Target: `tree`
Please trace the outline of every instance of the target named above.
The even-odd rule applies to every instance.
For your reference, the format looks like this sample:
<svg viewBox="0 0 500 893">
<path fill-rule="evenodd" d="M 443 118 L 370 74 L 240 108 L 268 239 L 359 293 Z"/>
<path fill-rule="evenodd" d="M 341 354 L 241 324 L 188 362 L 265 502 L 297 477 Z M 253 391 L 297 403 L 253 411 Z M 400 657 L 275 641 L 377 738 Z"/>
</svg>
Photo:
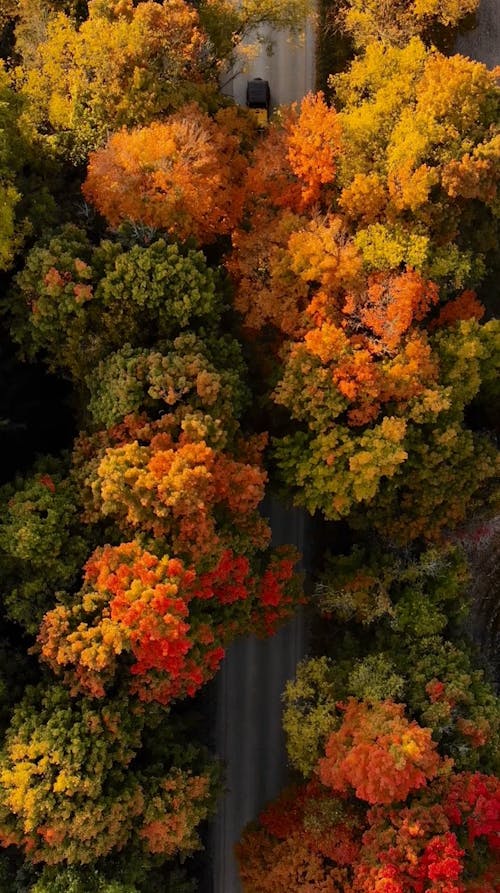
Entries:
<svg viewBox="0 0 500 893">
<path fill-rule="evenodd" d="M 182 241 L 192 236 L 199 245 L 212 242 L 219 236 L 228 234 L 236 224 L 241 213 L 242 193 L 238 184 L 244 170 L 244 161 L 239 152 L 239 140 L 196 106 L 187 106 L 164 122 L 156 122 L 128 133 L 124 131 L 114 134 L 105 147 L 90 156 L 87 178 L 83 187 L 84 195 L 114 227 L 128 220 L 165 231 Z"/>
<path fill-rule="evenodd" d="M 125 416 L 147 413 L 150 418 L 157 418 L 167 410 L 180 422 L 189 413 L 203 413 L 205 417 L 212 416 L 220 426 L 218 439 L 221 447 L 238 432 L 237 420 L 248 405 L 251 396 L 245 380 L 246 372 L 240 344 L 229 335 L 199 337 L 192 332 L 180 335 L 171 342 L 157 345 L 155 349 L 125 347 L 106 356 L 87 377 L 86 382 L 90 395 L 88 410 L 94 428 L 108 428 L 120 422 Z"/>
<path fill-rule="evenodd" d="M 5 485 L 0 492 L 2 515 L 0 523 L 0 567 L 3 579 L 3 607 L 8 617 L 20 624 L 31 634 L 36 633 L 43 616 L 55 602 L 55 593 L 69 590 L 79 582 L 82 565 L 92 547 L 94 532 L 79 522 L 78 495 L 64 465 L 57 462 L 40 462 L 36 473 L 23 479 L 19 477 L 11 484 Z"/>
<path fill-rule="evenodd" d="M 463 893 L 480 890 L 490 893 L 494 890 L 496 814 L 499 792 L 498 780 L 491 776 L 452 772 L 449 765 L 444 775 L 425 784 L 419 792 L 404 795 L 404 789 L 376 791 L 367 772 L 366 787 L 357 788 L 357 801 L 332 792 L 315 780 L 285 792 L 260 815 L 257 827 L 248 828 L 237 848 L 243 889 L 253 893 L 269 893 L 274 889 L 285 891 L 286 882 L 296 890 L 336 893 L 345 890 L 368 893 L 378 890 L 393 893 L 419 893 L 424 890 L 435 893 Z M 361 737 L 370 751 L 366 738 L 371 734 L 362 724 L 384 716 L 391 726 L 395 719 L 388 701 L 368 709 L 365 704 L 351 702 L 344 716 L 354 737 L 352 750 L 346 736 L 346 760 L 354 771 L 362 772 L 363 763 L 354 758 Z M 399 751 L 398 780 L 416 755 L 422 756 L 416 738 L 424 739 L 426 730 L 415 727 L 411 734 L 408 728 L 393 746 L 383 735 L 377 738 L 380 749 L 379 760 L 394 759 Z M 331 767 L 328 756 L 319 761 L 319 772 L 328 776 L 327 782 L 337 784 L 340 778 L 327 772 Z M 364 797 L 370 803 L 379 798 L 387 802 L 367 808 Z M 332 736 L 338 742 L 342 735 L 341 730 Z M 376 768 L 368 761 L 365 767 Z M 348 711 L 353 721 L 347 720 Z M 398 801 L 403 794 L 405 802 Z"/>
<path fill-rule="evenodd" d="M 201 253 L 156 239 L 148 245 L 133 244 L 129 249 L 117 241 L 103 240 L 96 248 L 91 244 L 85 231 L 73 225 L 67 225 L 58 233 L 42 240 L 28 253 L 24 267 L 18 275 L 7 299 L 13 337 L 21 346 L 25 355 L 31 359 L 42 354 L 51 369 L 61 369 L 80 381 L 109 353 L 127 343 L 133 346 L 150 345 L 155 338 L 171 339 L 191 325 L 211 322 L 215 324 L 221 314 L 224 302 L 217 276 Z"/>
<path fill-rule="evenodd" d="M 320 759 L 318 766 L 319 777 L 324 785 L 341 794 L 352 787 L 357 797 L 372 804 L 404 801 L 410 792 L 426 785 L 443 768 L 429 729 L 421 729 L 415 722 L 409 723 L 403 715 L 404 708 L 387 700 L 371 706 L 350 699 L 343 707 L 344 713 L 340 728 L 332 733 L 326 743 L 326 756 Z"/>
<path fill-rule="evenodd" d="M 402 46 L 412 37 L 419 35 L 434 43 L 450 41 L 459 26 L 470 21 L 479 6 L 477 0 L 446 0 L 442 3 L 435 0 L 385 0 L 381 3 L 347 0 L 338 16 L 340 26 L 351 35 L 357 47 L 364 47 L 377 41 L 387 45 L 391 44 Z"/>
<path fill-rule="evenodd" d="M 0 134 L 0 269 L 4 270 L 10 267 L 16 249 L 22 240 L 22 234 L 18 227 L 16 219 L 16 209 L 21 197 L 16 186 L 16 174 L 22 165 L 21 140 L 18 123 L 20 108 L 18 99 L 11 89 L 9 78 L 2 65 L 0 69 L 0 107 L 2 111 L 2 127 Z"/>
<path fill-rule="evenodd" d="M 15 843 L 24 848 L 32 861 L 42 861 L 48 864 L 87 864 L 112 851 L 121 850 L 133 837 L 144 851 L 169 856 L 176 852 L 190 853 L 200 845 L 195 830 L 200 820 L 207 816 L 212 806 L 214 775 L 212 766 L 205 764 L 205 772 L 199 774 L 189 768 L 189 759 L 194 766 L 199 756 L 192 748 L 186 754 L 186 768 L 173 767 L 168 771 L 168 742 L 163 756 L 164 770 L 159 775 L 153 762 L 149 770 L 133 769 L 132 763 L 146 737 L 143 710 L 130 708 L 128 699 L 121 697 L 102 705 L 82 699 L 72 699 L 64 688 L 56 685 L 45 689 L 30 689 L 17 707 L 7 737 L 2 762 L 1 781 L 3 792 L 1 827 L 2 845 Z"/>
<path fill-rule="evenodd" d="M 29 102 L 27 114 L 34 127 L 47 136 L 60 152 L 76 162 L 82 162 L 89 151 L 104 143 L 110 131 L 146 124 L 173 111 L 189 99 L 216 92 L 216 70 L 212 63 L 208 38 L 200 28 L 196 11 L 182 0 L 159 4 L 149 0 L 134 7 L 131 0 L 115 4 L 91 0 L 88 19 L 78 27 L 73 19 L 63 13 L 48 18 L 45 38 L 37 43 L 33 59 L 24 51 L 24 65 L 17 70 L 20 89 Z"/>
<path fill-rule="evenodd" d="M 489 251 L 495 252 L 496 210 L 495 168 L 498 162 L 498 140 L 495 135 L 498 97 L 493 74 L 482 64 L 460 56 L 448 57 L 428 49 L 416 38 L 401 50 L 374 42 L 347 72 L 336 76 L 332 82 L 337 102 L 343 106 L 340 117 L 345 150 L 339 166 L 340 204 L 356 224 L 355 240 L 369 269 L 388 269 L 405 262 L 447 287 L 475 286 L 482 278 Z M 358 222 L 366 193 L 374 190 L 379 200 L 368 220 Z M 452 180 L 460 169 L 463 186 L 459 186 Z M 471 176 L 475 184 L 464 191 L 466 176 Z"/>
</svg>

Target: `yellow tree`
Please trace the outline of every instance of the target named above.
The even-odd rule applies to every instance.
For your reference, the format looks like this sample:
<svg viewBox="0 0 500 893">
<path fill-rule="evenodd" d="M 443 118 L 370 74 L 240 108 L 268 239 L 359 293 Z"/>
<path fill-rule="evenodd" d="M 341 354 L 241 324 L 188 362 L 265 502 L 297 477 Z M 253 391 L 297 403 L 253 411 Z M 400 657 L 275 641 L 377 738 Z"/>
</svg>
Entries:
<svg viewBox="0 0 500 893">
<path fill-rule="evenodd" d="M 114 4 L 92 0 L 89 4 L 89 17 L 79 28 L 71 17 L 63 13 L 49 16 L 44 29 L 31 43 L 21 39 L 19 48 L 24 54 L 23 62 L 17 72 L 20 90 L 29 100 L 29 117 L 38 131 L 52 138 L 58 148 L 77 160 L 83 159 L 89 150 L 103 143 L 109 133 L 122 127 L 144 124 L 163 114 L 167 114 L 190 98 L 216 91 L 216 72 L 211 63 L 211 54 L 208 37 L 201 29 L 196 11 L 183 0 L 166 0 L 161 4 L 148 0 L 134 7 L 131 0 Z"/>
</svg>

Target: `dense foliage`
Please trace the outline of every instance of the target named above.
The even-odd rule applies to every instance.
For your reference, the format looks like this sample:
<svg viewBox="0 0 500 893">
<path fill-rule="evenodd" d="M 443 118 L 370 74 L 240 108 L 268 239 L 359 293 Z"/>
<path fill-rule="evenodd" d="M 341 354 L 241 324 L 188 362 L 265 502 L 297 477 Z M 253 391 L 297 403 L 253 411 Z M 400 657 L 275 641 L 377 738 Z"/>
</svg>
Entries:
<svg viewBox="0 0 500 893">
<path fill-rule="evenodd" d="M 64 388 L 72 421 L 55 445 L 60 456 L 9 457 L 17 474 L 0 488 L 0 732 L 0 891 L 22 893 L 194 893 L 189 857 L 200 848 L 222 784 L 212 753 L 204 687 L 217 673 L 229 644 L 242 634 L 272 635 L 304 599 L 293 547 L 271 548 L 271 527 L 259 510 L 269 481 L 289 500 L 324 519 L 311 601 L 312 652 L 284 693 L 284 726 L 294 783 L 246 832 L 238 848 L 243 886 L 248 893 L 494 893 L 497 882 L 499 703 L 468 637 L 480 565 L 490 567 L 473 543 L 494 543 L 498 461 L 492 429 L 500 352 L 491 283 L 498 268 L 498 91 L 495 72 L 465 57 L 439 52 L 475 12 L 477 0 L 392 0 L 337 3 L 332 27 L 348 35 L 351 62 L 331 75 L 328 88 L 278 113 L 265 130 L 218 90 L 252 37 L 265 44 L 268 25 L 297 32 L 311 8 L 310 0 L 18 0 L 1 2 L 0 267 L 2 274 L 2 367 L 45 381 L 44 369 Z M 0 420 L 0 436 L 16 426 L 9 411 Z"/>
</svg>

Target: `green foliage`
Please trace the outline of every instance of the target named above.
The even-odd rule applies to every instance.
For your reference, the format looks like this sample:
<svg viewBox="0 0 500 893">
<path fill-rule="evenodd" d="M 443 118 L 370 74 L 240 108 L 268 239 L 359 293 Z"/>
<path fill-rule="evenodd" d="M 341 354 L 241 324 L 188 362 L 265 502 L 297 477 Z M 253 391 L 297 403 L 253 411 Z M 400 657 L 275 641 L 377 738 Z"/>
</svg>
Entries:
<svg viewBox="0 0 500 893">
<path fill-rule="evenodd" d="M 332 640 L 322 631 L 327 652 L 336 663 L 328 663 L 330 677 L 342 683 L 335 696 L 338 701 L 350 695 L 369 701 L 388 698 L 405 701 L 410 713 L 420 724 L 431 728 L 443 754 L 451 755 L 460 770 L 495 772 L 497 768 L 500 727 L 500 705 L 463 634 L 468 622 L 467 567 L 463 553 L 449 545 L 446 549 L 428 549 L 416 557 L 373 550 L 354 549 L 351 555 L 332 558 L 318 591 L 320 609 L 342 621 L 351 620 L 351 635 L 339 635 L 338 625 L 332 627 Z M 300 722 L 307 727 L 308 716 L 313 717 L 318 697 L 311 697 Z M 355 624 L 371 624 L 370 634 L 366 635 Z"/>
<path fill-rule="evenodd" d="M 364 529 L 371 525 L 383 536 L 397 546 L 419 538 L 435 542 L 443 538 L 444 533 L 464 523 L 468 517 L 483 509 L 486 504 L 494 514 L 498 502 L 498 453 L 489 436 L 476 434 L 443 420 L 439 427 L 425 426 L 419 430 L 414 428 L 407 442 L 409 458 L 395 479 L 384 482 L 374 504 L 363 511 L 356 510 L 351 518 L 353 526 Z"/>
<path fill-rule="evenodd" d="M 471 432 L 464 424 L 464 411 L 480 391 L 482 374 L 489 389 L 491 377 L 489 370 L 497 368 L 499 352 L 499 322 L 492 320 L 482 326 L 473 318 L 438 328 L 428 340 L 409 348 L 418 362 L 418 350 L 422 350 L 423 360 L 432 371 L 429 386 L 407 399 L 390 402 L 378 412 L 370 427 L 342 424 L 349 402 L 341 385 L 332 381 L 328 371 L 336 369 L 334 362 L 322 362 L 303 345 L 298 346 L 288 360 L 282 380 L 275 392 L 276 399 L 288 406 L 295 418 L 307 424 L 307 428 L 285 436 L 276 444 L 275 452 L 284 480 L 295 487 L 296 501 L 312 512 L 319 508 L 329 520 L 349 516 L 355 527 L 373 527 L 393 542 L 401 544 L 420 538 L 437 541 L 446 529 L 455 527 L 486 500 L 495 507 L 499 454 L 487 434 Z M 395 358 L 391 378 L 403 378 L 402 361 Z M 415 375 L 412 371 L 411 388 L 415 383 Z M 376 375 L 374 367 L 366 375 Z M 370 413 L 377 412 L 372 402 Z"/>
<path fill-rule="evenodd" d="M 82 565 L 91 548 L 92 533 L 85 530 L 79 519 L 78 496 L 63 464 L 56 460 L 39 462 L 34 474 L 25 478 L 17 477 L 13 483 L 5 485 L 0 491 L 0 571 L 3 577 L 2 588 L 2 599 L 7 616 L 19 623 L 30 633 L 36 633 L 43 615 L 54 605 L 57 591 L 71 589 L 79 580 Z"/>
<path fill-rule="evenodd" d="M 166 868 L 162 871 L 151 870 L 138 853 L 133 854 L 134 867 L 124 868 L 118 877 L 112 877 L 112 865 L 103 867 L 87 868 L 82 867 L 60 868 L 45 867 L 38 881 L 30 889 L 29 893 L 148 893 L 194 893 L 197 888 L 195 881 L 190 880 L 183 869 Z M 128 880 L 126 875 L 137 876 L 136 880 Z"/>
<path fill-rule="evenodd" d="M 154 350 L 134 350 L 128 345 L 108 356 L 87 378 L 86 383 L 90 393 L 88 409 L 93 424 L 97 427 L 108 427 L 120 421 L 127 415 L 147 411 L 151 418 L 168 409 L 179 414 L 179 419 L 192 410 L 207 413 L 220 420 L 227 434 L 234 428 L 234 422 L 248 402 L 248 393 L 243 383 L 245 370 L 239 344 L 229 336 L 200 338 L 193 333 L 187 333 L 176 338 L 171 345 L 159 346 Z"/>
<path fill-rule="evenodd" d="M 405 678 L 396 672 L 393 662 L 384 653 L 377 653 L 355 663 L 349 675 L 347 683 L 347 694 L 370 703 L 384 700 L 401 701 L 405 688 Z"/>
<path fill-rule="evenodd" d="M 205 321 L 217 322 L 223 306 L 216 275 L 207 265 L 201 252 L 190 250 L 183 252 L 177 245 L 158 240 L 145 248 L 134 244 L 129 250 L 116 243 L 104 240 L 97 248 L 91 245 L 84 231 L 68 224 L 59 234 L 36 246 L 28 253 L 24 268 L 16 278 L 16 283 L 6 302 L 11 316 L 13 337 L 22 347 L 24 354 L 31 359 L 41 354 L 45 357 L 51 369 L 63 369 L 79 380 L 110 352 L 127 343 L 134 346 L 176 336 L 182 330 Z"/>
<path fill-rule="evenodd" d="M 98 870 L 91 870 L 85 871 L 80 869 L 70 868 L 59 870 L 45 868 L 39 879 L 31 889 L 29 893 L 138 893 L 138 888 L 120 881 L 109 880 L 100 874 Z"/>
<path fill-rule="evenodd" d="M 21 240 L 21 235 L 16 224 L 16 208 L 21 197 L 16 186 L 16 175 L 22 164 L 23 158 L 22 145 L 18 125 L 18 118 L 20 110 L 19 100 L 11 89 L 9 79 L 2 65 L 0 69 L 0 107 L 2 124 L 0 130 L 0 270 L 6 269 L 11 265 L 15 251 Z"/>
<path fill-rule="evenodd" d="M 456 622 L 468 611 L 464 587 L 468 579 L 466 562 L 460 550 L 449 547 L 445 549 L 428 549 L 417 557 L 387 553 L 375 548 L 371 551 L 356 546 L 349 555 L 329 557 L 327 567 L 317 588 L 318 606 L 322 612 L 335 615 L 341 621 L 355 620 L 363 624 L 369 624 L 383 617 L 388 618 L 392 628 L 417 637 L 441 632 L 449 623 Z"/>
<path fill-rule="evenodd" d="M 83 698 L 72 699 L 64 687 L 56 686 L 29 689 L 15 710 L 7 735 L 1 766 L 2 803 L 0 823 L 0 835 L 3 845 L 15 843 L 26 848 L 31 859 L 53 865 L 89 864 L 132 841 L 146 852 L 170 857 L 179 852 L 189 854 L 200 846 L 196 828 L 213 808 L 215 772 L 205 759 L 202 775 L 190 768 L 200 762 L 200 751 L 191 745 L 179 765 L 171 767 L 167 744 L 161 751 L 161 763 L 146 759 L 142 769 L 133 762 L 141 750 L 146 717 L 124 697 L 108 698 L 104 705 Z M 148 716 L 151 731 L 157 736 L 159 716 Z"/>
<path fill-rule="evenodd" d="M 284 694 L 283 726 L 287 740 L 287 753 L 291 765 L 306 777 L 311 775 L 324 748 L 325 743 L 330 734 L 338 726 L 338 715 L 336 709 L 336 702 L 342 690 L 336 666 L 324 656 L 303 661 L 298 665 L 295 679 L 287 683 Z"/>
<path fill-rule="evenodd" d="M 479 770 L 497 774 L 500 769 L 499 757 L 500 749 L 500 704 L 482 670 L 477 668 L 477 657 L 464 642 L 454 643 L 440 636 L 428 636 L 415 642 L 411 636 L 390 642 L 396 664 L 407 678 L 406 698 L 409 708 L 423 724 L 429 725 L 444 751 L 452 756 L 458 769 L 470 771 Z"/>
<path fill-rule="evenodd" d="M 302 431 L 284 437 L 276 444 L 275 453 L 278 465 L 285 481 L 295 487 L 295 503 L 303 505 L 313 514 L 319 508 L 327 519 L 337 519 L 348 514 L 356 502 L 369 503 L 376 497 L 382 478 L 392 478 L 408 457 L 404 439 L 406 428 L 405 421 L 393 417 L 385 419 L 378 425 L 360 434 L 340 425 L 315 436 Z"/>
</svg>

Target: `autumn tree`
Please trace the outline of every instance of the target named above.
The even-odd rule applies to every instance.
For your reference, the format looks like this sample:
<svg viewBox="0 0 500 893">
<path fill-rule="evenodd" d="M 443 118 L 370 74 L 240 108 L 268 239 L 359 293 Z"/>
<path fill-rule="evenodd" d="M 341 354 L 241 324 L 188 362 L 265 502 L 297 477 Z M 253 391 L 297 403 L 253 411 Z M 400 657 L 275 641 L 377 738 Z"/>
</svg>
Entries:
<svg viewBox="0 0 500 893">
<path fill-rule="evenodd" d="M 32 54 L 24 50 L 24 60 L 17 73 L 21 92 L 29 102 L 27 114 L 34 127 L 43 134 L 67 157 L 81 162 L 90 150 L 104 143 L 109 132 L 125 127 L 142 125 L 171 112 L 188 99 L 215 93 L 216 81 L 208 38 L 200 27 L 196 11 L 181 0 L 159 4 L 149 0 L 134 6 L 131 2 L 113 4 L 94 0 L 89 5 L 89 18 L 78 27 L 73 19 L 62 12 L 48 17 L 45 37 L 38 41 Z"/>
<path fill-rule="evenodd" d="M 494 252 L 497 189 L 495 172 L 498 161 L 498 139 L 496 128 L 498 97 L 494 74 L 482 64 L 458 55 L 449 57 L 425 48 L 417 38 L 401 49 L 374 42 L 347 72 L 332 79 L 336 100 L 342 107 L 340 120 L 346 148 L 339 165 L 340 204 L 356 226 L 355 239 L 367 268 L 378 270 L 394 268 L 405 262 L 441 283 L 459 287 L 477 284 L 481 280 L 490 250 Z M 367 194 L 371 194 L 369 216 L 365 215 Z"/>
<path fill-rule="evenodd" d="M 82 524 L 79 518 L 78 494 L 62 462 L 40 462 L 32 476 L 18 477 L 15 481 L 4 486 L 0 492 L 2 511 L 0 526 L 0 565 L 3 582 L 2 602 L 4 611 L 9 618 L 19 623 L 30 633 L 36 633 L 46 611 L 53 606 L 56 592 L 70 591 L 79 580 L 82 565 L 91 549 L 95 532 Z"/>
<path fill-rule="evenodd" d="M 295 107 L 283 113 L 282 127 L 271 127 L 267 136 L 256 144 L 250 155 L 244 181 L 244 202 L 242 222 L 232 233 L 232 250 L 225 260 L 235 286 L 235 307 L 242 314 L 245 328 L 259 333 L 259 339 L 270 327 L 288 335 L 300 333 L 304 327 L 303 315 L 308 303 L 309 291 L 307 282 L 296 275 L 290 263 L 289 243 L 295 233 L 302 233 L 313 209 L 324 193 L 328 195 L 335 180 L 340 149 L 340 126 L 337 113 L 327 105 L 322 94 L 304 98 L 300 113 Z"/>
<path fill-rule="evenodd" d="M 186 107 L 163 122 L 155 122 L 144 128 L 114 134 L 105 147 L 90 155 L 87 178 L 83 187 L 84 195 L 114 227 L 127 220 L 164 231 L 180 240 L 194 238 L 199 245 L 213 242 L 218 236 L 227 235 L 238 221 L 241 213 L 242 191 L 239 184 L 244 168 L 238 137 L 225 130 L 223 117 L 214 120 L 194 105 Z"/>
<path fill-rule="evenodd" d="M 431 730 L 420 728 L 415 722 L 409 723 L 403 716 L 404 708 L 389 701 L 381 701 L 370 706 L 352 699 L 340 707 L 344 711 L 340 728 L 331 734 L 326 743 L 325 756 L 318 761 L 318 773 L 322 783 L 336 792 L 342 793 L 353 789 L 357 798 L 372 804 L 387 804 L 400 800 L 404 801 L 409 793 L 426 785 L 428 781 L 436 777 L 441 766 L 435 743 L 432 739 Z"/>
<path fill-rule="evenodd" d="M 337 14 L 337 26 L 346 31 L 353 39 L 357 47 L 365 47 L 370 44 L 376 42 L 401 46 L 417 35 L 436 44 L 449 40 L 459 26 L 471 20 L 478 7 L 478 0 L 447 0 L 440 2 L 433 0 L 385 0 L 381 3 L 371 2 L 366 3 L 359 0 L 347 0 Z"/>
<path fill-rule="evenodd" d="M 214 769 L 207 762 L 202 773 L 195 771 L 200 756 L 193 747 L 185 755 L 185 768 L 174 766 L 158 775 L 154 764 L 141 770 L 131 768 L 136 754 L 155 726 L 151 712 L 147 721 L 141 709 L 131 710 L 129 701 L 122 697 L 102 705 L 83 699 L 72 699 L 64 687 L 52 686 L 47 689 L 30 689 L 16 709 L 6 742 L 1 769 L 2 800 L 1 837 L 3 846 L 15 844 L 26 849 L 31 860 L 53 864 L 87 864 L 108 853 L 122 849 L 133 837 L 143 851 L 171 856 L 175 852 L 190 853 L 200 845 L 194 828 L 213 807 Z M 168 747 L 165 743 L 164 766 L 168 765 Z"/>
<path fill-rule="evenodd" d="M 481 388 L 481 369 L 494 362 L 497 324 L 493 321 L 481 326 L 473 319 L 438 328 L 431 336 L 411 318 L 430 306 L 437 300 L 436 288 L 409 271 L 391 280 L 375 279 L 356 309 L 349 297 L 335 320 L 336 311 L 316 314 L 317 324 L 290 351 L 283 376 L 274 397 L 290 409 L 292 416 L 305 423 L 306 429 L 284 437 L 277 447 L 277 456 L 286 481 L 295 485 L 298 499 L 312 511 L 320 507 L 328 518 L 337 518 L 353 513 L 353 523 L 373 526 L 396 543 L 419 538 L 435 539 L 464 520 L 468 509 L 496 474 L 497 455 L 487 437 L 470 432 L 463 424 L 464 410 Z M 450 493 L 450 480 L 461 481 L 460 489 Z M 468 369 L 468 378 L 462 378 L 459 369 L 464 362 Z M 440 487 L 425 486 L 430 479 Z M 392 296 L 385 302 L 384 292 Z M 410 310 L 412 299 L 418 303 Z M 406 312 L 402 306 L 409 299 Z"/>
<path fill-rule="evenodd" d="M 270 893 L 292 884 L 296 890 L 342 893 L 347 889 L 362 893 L 382 889 L 394 893 L 416 893 L 425 889 L 447 893 L 481 890 L 490 893 L 494 890 L 496 809 L 499 795 L 498 779 L 478 773 L 458 773 L 436 757 L 429 730 L 406 722 L 402 709 L 386 700 L 370 706 L 352 700 L 342 707 L 345 714 L 339 729 L 330 736 L 325 757 L 320 758 L 317 769 L 320 778 L 286 791 L 259 816 L 259 826 L 248 828 L 237 848 L 243 889 L 257 893 Z M 358 777 L 361 783 L 356 789 L 356 798 L 346 797 L 345 784 L 355 784 Z M 394 760 L 392 771 L 387 766 Z"/>
<path fill-rule="evenodd" d="M 170 342 L 161 343 L 150 349 L 127 346 L 107 355 L 87 376 L 86 383 L 90 394 L 88 412 L 93 428 L 109 428 L 129 415 L 147 414 L 149 418 L 154 418 L 167 411 L 180 422 L 188 414 L 201 413 L 206 416 L 211 416 L 219 425 L 218 441 L 222 447 L 237 433 L 238 419 L 249 404 L 250 396 L 241 346 L 232 336 L 205 333 L 203 338 L 192 332 L 185 332 Z"/>
<path fill-rule="evenodd" d="M 135 243 L 128 247 L 118 241 L 104 240 L 97 246 L 92 245 L 85 231 L 73 225 L 66 225 L 60 232 L 42 240 L 30 251 L 6 301 L 13 336 L 29 359 L 44 356 L 50 368 L 69 371 L 76 380 L 81 380 L 109 353 L 127 343 L 133 347 L 151 344 L 154 338 L 171 339 L 190 326 L 219 319 L 225 301 L 215 271 L 208 266 L 203 254 L 157 238 L 147 245 Z"/>
<path fill-rule="evenodd" d="M 447 528 L 453 528 L 488 494 L 497 459 L 488 438 L 471 432 L 463 422 L 466 409 L 489 384 L 489 368 L 496 363 L 496 323 L 477 324 L 483 312 L 470 288 L 484 276 L 496 211 L 494 109 L 498 100 L 493 78 L 484 66 L 459 57 L 448 59 L 415 40 L 402 49 L 374 45 L 334 82 L 343 109 L 326 117 L 323 97 L 305 100 L 296 122 L 285 121 L 278 136 L 273 130 L 264 144 L 275 149 L 276 192 L 250 168 L 249 224 L 234 234 L 234 250 L 227 263 L 236 284 L 235 303 L 249 329 L 262 330 L 271 322 L 281 333 L 283 373 L 273 396 L 299 422 L 296 431 L 280 439 L 275 452 L 286 484 L 293 487 L 298 501 L 314 512 L 319 507 L 329 519 L 350 516 L 354 525 L 374 525 L 396 543 L 424 536 L 438 539 Z M 485 191 L 452 186 L 450 179 L 482 157 Z M 467 353 L 470 370 L 462 379 L 457 370 Z M 251 251 L 259 251 L 259 268 L 251 270 Z M 267 219 L 259 204 L 262 196 L 272 209 Z M 471 388 L 458 393 L 467 378 Z M 254 156 L 264 160 L 265 147 Z M 466 229 L 473 219 L 474 234 Z M 314 171 L 315 185 L 307 179 Z M 426 486 L 431 479 L 441 485 Z"/>
<path fill-rule="evenodd" d="M 391 555 L 379 550 L 354 548 L 350 555 L 332 557 L 316 589 L 315 602 L 322 616 L 322 656 L 299 664 L 296 679 L 286 687 L 283 722 L 287 737 L 290 762 L 308 777 L 329 733 L 338 727 L 339 716 L 337 704 L 351 696 L 369 703 L 387 699 L 406 703 L 410 717 L 430 728 L 442 754 L 453 758 L 456 769 L 496 773 L 498 769 L 498 744 L 500 732 L 499 702 L 467 636 L 470 609 L 470 583 L 464 553 L 449 545 L 444 549 L 429 549 L 414 557 L 396 552 Z"/>
</svg>

